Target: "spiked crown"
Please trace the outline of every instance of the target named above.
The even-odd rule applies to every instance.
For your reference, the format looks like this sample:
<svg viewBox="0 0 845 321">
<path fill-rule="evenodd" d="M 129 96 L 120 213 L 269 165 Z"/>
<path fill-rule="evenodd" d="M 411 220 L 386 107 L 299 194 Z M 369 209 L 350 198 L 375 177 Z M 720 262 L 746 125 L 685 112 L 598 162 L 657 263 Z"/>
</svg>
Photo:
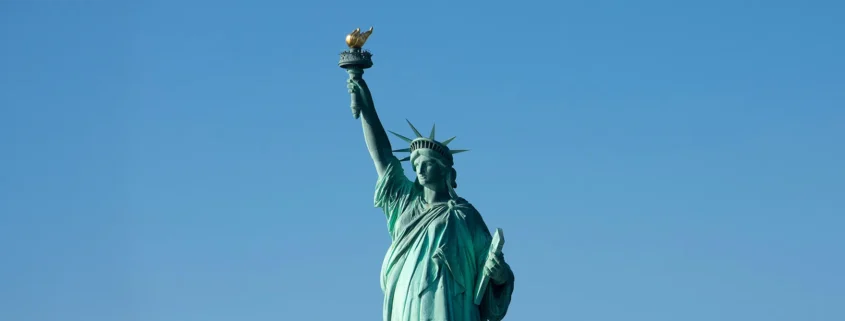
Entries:
<svg viewBox="0 0 845 321">
<path fill-rule="evenodd" d="M 450 150 L 447 145 L 457 137 L 454 136 L 442 142 L 437 141 L 435 138 L 435 126 L 434 124 L 428 137 L 424 137 L 414 126 L 411 122 L 406 119 L 406 121 L 416 136 L 414 139 L 409 138 L 391 131 L 389 132 L 391 133 L 404 141 L 410 144 L 409 148 L 395 150 L 392 152 L 407 152 L 413 154 L 414 150 L 425 149 L 432 150 L 440 155 L 449 162 L 448 166 L 452 166 L 454 164 L 452 155 L 467 151 L 469 150 Z M 400 159 L 400 161 L 410 161 L 411 155 Z"/>
</svg>

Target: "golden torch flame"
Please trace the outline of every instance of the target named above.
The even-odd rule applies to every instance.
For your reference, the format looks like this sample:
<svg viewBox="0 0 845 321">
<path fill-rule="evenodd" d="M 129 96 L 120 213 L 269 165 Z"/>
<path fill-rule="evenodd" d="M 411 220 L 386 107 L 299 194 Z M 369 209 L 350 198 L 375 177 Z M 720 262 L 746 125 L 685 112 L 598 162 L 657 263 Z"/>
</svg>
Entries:
<svg viewBox="0 0 845 321">
<path fill-rule="evenodd" d="M 351 48 L 356 48 L 360 49 L 364 44 L 373 31 L 373 26 L 368 31 L 361 33 L 360 28 L 356 28 L 354 31 L 346 36 L 346 44 Z"/>
</svg>

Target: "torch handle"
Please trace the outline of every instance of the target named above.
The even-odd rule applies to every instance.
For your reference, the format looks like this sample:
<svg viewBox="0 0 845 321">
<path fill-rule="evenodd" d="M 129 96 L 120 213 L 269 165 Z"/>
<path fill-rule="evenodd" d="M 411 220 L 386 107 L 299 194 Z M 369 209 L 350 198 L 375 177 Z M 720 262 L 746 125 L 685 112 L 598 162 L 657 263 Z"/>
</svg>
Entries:
<svg viewBox="0 0 845 321">
<path fill-rule="evenodd" d="M 351 103 L 350 107 L 353 113 L 354 119 L 359 119 L 363 107 L 363 101 L 364 97 L 362 97 L 359 90 L 352 90 L 351 94 Z M 364 89 L 366 85 L 362 77 L 363 73 L 363 69 L 355 68 L 350 68 L 346 70 L 349 74 L 352 81 L 355 82 L 355 85 L 360 86 Z"/>
<path fill-rule="evenodd" d="M 351 108 L 355 119 L 359 119 L 361 112 L 361 107 L 358 102 L 359 98 L 357 94 L 353 92 L 351 96 Z"/>
</svg>

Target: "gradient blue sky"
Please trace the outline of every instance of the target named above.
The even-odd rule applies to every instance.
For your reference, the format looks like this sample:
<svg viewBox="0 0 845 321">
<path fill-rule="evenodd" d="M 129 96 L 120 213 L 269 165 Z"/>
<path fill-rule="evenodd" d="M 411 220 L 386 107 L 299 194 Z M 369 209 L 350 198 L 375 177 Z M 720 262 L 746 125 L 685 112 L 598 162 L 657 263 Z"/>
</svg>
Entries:
<svg viewBox="0 0 845 321">
<path fill-rule="evenodd" d="M 458 135 L 452 146 L 473 149 L 457 158 L 459 193 L 477 206 L 490 226 L 506 230 L 506 255 L 518 278 L 508 320 L 649 321 L 845 321 L 845 41 L 845 5 L 840 1 L 488 1 L 484 2 L 314 1 L 142 1 L 2 0 L 0 10 L 0 321 L 91 321 L 380 320 L 379 268 L 389 240 L 383 215 L 371 205 L 376 175 L 364 145 L 359 123 L 350 116 L 345 72 L 336 65 L 345 34 L 357 27 L 376 26 L 368 45 L 376 65 L 365 74 L 386 127 L 407 134 L 406 117 L 426 131 L 435 121 L 442 136 Z"/>
</svg>

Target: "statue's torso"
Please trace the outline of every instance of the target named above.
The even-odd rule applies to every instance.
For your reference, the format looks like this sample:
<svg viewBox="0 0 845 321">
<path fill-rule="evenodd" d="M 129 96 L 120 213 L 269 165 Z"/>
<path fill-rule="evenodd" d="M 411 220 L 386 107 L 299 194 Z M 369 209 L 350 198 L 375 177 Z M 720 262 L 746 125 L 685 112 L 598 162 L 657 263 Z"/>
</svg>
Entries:
<svg viewBox="0 0 845 321">
<path fill-rule="evenodd" d="M 402 310 L 410 309 L 420 313 L 433 313 L 432 317 L 455 314 L 462 315 L 455 320 L 477 320 L 477 307 L 471 302 L 478 265 L 473 232 L 478 228 L 471 218 L 478 215 L 467 201 L 461 200 L 450 205 L 446 203 L 427 206 L 415 200 L 402 214 L 397 223 L 396 236 L 387 255 L 386 289 L 390 302 L 392 313 L 398 313 Z M 442 311 L 448 306 L 448 311 Z"/>
</svg>

